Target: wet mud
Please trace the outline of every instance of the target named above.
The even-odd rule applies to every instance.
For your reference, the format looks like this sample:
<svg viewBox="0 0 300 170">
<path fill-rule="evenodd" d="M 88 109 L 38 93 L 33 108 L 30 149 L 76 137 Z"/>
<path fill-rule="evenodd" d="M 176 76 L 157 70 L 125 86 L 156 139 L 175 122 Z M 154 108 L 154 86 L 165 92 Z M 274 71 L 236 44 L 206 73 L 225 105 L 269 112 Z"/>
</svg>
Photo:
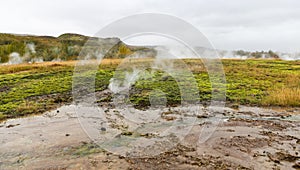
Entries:
<svg viewBox="0 0 300 170">
<path fill-rule="evenodd" d="M 108 103 L 102 103 L 103 111 L 107 121 L 107 127 L 100 126 L 99 133 L 103 135 L 112 132 L 117 135 L 112 136 L 110 142 L 119 142 L 126 139 L 138 139 L 144 141 L 156 141 L 150 145 L 140 149 L 141 153 L 157 151 L 156 154 L 147 156 L 128 155 L 102 147 L 93 141 L 86 131 L 76 113 L 74 105 L 63 106 L 55 110 L 36 116 L 10 120 L 0 123 L 0 169 L 260 169 L 299 169 L 300 165 L 300 108 L 278 109 L 269 109 L 241 106 L 237 109 L 225 108 L 221 111 L 200 107 L 200 114 L 195 114 L 181 108 L 174 108 L 162 110 L 158 109 L 146 112 L 136 112 L 143 114 L 147 113 L 153 115 L 148 117 L 143 116 L 143 129 L 136 130 L 132 128 L 140 119 L 134 119 L 133 123 L 124 119 L 123 109 L 114 108 Z M 188 127 L 188 132 L 182 135 L 180 139 L 175 135 L 169 135 L 177 130 L 171 132 L 163 137 L 159 130 L 153 128 L 154 125 L 158 127 L 170 123 L 176 123 L 187 118 L 193 118 L 193 125 Z M 216 116 L 213 112 L 223 115 L 218 124 L 209 138 L 203 142 L 198 141 L 205 126 L 209 126 L 212 118 Z M 166 143 L 165 138 L 173 144 Z"/>
</svg>

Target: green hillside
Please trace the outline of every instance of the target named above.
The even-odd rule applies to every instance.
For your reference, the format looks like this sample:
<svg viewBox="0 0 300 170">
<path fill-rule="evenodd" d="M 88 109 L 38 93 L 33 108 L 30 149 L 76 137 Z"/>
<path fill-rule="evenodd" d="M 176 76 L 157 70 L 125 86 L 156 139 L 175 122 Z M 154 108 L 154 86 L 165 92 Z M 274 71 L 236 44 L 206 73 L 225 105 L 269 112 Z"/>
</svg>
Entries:
<svg viewBox="0 0 300 170">
<path fill-rule="evenodd" d="M 85 44 L 88 49 L 90 45 L 92 47 L 102 48 L 99 50 L 104 51 L 110 49 L 105 56 L 107 58 L 122 58 L 129 55 L 133 52 L 138 50 L 143 51 L 151 51 L 154 56 L 154 51 L 150 49 L 143 47 L 139 47 L 129 46 L 124 43 L 117 38 L 95 38 L 77 34 L 73 34 L 69 33 L 63 34 L 57 37 L 47 36 L 19 35 L 0 33 L 0 63 L 6 63 L 13 59 L 13 57 L 17 57 L 21 59 L 17 61 L 20 62 L 51 61 L 56 60 L 76 60 L 81 52 L 82 48 Z M 89 40 L 87 44 L 86 43 Z"/>
</svg>

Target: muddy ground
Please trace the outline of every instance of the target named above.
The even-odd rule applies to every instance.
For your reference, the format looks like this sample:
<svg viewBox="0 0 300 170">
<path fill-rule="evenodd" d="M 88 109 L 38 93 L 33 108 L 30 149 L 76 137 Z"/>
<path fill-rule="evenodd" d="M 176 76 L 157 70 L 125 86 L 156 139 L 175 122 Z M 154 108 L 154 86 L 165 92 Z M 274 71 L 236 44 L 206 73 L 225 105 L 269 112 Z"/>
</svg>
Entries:
<svg viewBox="0 0 300 170">
<path fill-rule="evenodd" d="M 158 142 L 151 145 L 156 152 L 151 156 L 130 156 L 109 147 L 104 148 L 96 144 L 82 127 L 76 113 L 74 105 L 68 105 L 38 116 L 10 120 L 0 123 L 0 169 L 260 169 L 300 169 L 300 108 L 276 109 L 269 109 L 241 106 L 237 109 L 226 108 L 221 112 L 201 107 L 201 115 L 189 114 L 188 109 L 181 115 L 179 109 L 174 108 L 161 111 L 142 111 L 146 113 L 159 115 L 155 122 L 157 126 L 163 123 L 175 121 L 182 115 L 186 117 L 191 117 L 195 120 L 181 140 L 174 140 L 169 148 Z M 170 134 L 164 136 L 158 133 L 150 132 L 144 133 L 132 130 L 126 122 L 120 122 L 113 116 L 122 114 L 122 109 L 110 108 L 105 111 L 108 122 L 106 127 L 98 130 L 103 134 L 111 132 L 120 133 L 111 138 L 111 143 L 126 138 L 138 138 L 142 140 L 151 139 L 163 139 Z M 222 117 L 212 134 L 205 142 L 199 142 L 199 137 L 206 126 L 210 126 L 210 120 L 217 115 L 209 112 L 218 112 Z M 163 153 L 158 152 L 163 148 L 168 148 Z M 151 151 L 141 149 L 141 153 Z"/>
</svg>

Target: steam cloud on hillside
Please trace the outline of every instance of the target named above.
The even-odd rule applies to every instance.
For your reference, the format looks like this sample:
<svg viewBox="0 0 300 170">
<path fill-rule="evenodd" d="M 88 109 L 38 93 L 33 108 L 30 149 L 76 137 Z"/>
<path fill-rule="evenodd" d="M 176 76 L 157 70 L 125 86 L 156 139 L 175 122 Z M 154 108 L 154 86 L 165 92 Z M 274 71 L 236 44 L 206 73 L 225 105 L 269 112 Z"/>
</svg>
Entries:
<svg viewBox="0 0 300 170">
<path fill-rule="evenodd" d="M 15 52 L 11 53 L 9 56 L 9 61 L 6 63 L 4 63 L 10 65 L 15 64 L 19 64 L 28 62 L 29 63 L 37 63 L 42 62 L 44 61 L 42 57 L 37 57 L 33 55 L 36 53 L 35 46 L 35 44 L 31 43 L 29 43 L 27 44 L 26 45 L 25 53 L 22 57 L 19 53 Z"/>
</svg>

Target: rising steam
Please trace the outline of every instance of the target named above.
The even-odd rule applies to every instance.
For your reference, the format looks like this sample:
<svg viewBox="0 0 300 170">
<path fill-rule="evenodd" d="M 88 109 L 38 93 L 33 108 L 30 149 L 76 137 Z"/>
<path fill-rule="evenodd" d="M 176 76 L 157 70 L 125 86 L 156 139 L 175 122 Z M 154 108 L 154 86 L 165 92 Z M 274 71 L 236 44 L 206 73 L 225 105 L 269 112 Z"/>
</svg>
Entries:
<svg viewBox="0 0 300 170">
<path fill-rule="evenodd" d="M 6 64 L 12 65 L 13 64 L 19 64 L 27 62 L 30 63 L 36 63 L 43 62 L 43 58 L 41 57 L 35 57 L 34 55 L 36 54 L 35 45 L 34 43 L 28 43 L 27 45 L 26 43 L 25 54 L 22 56 L 16 52 L 11 53 L 9 56 L 9 60 Z"/>
</svg>

